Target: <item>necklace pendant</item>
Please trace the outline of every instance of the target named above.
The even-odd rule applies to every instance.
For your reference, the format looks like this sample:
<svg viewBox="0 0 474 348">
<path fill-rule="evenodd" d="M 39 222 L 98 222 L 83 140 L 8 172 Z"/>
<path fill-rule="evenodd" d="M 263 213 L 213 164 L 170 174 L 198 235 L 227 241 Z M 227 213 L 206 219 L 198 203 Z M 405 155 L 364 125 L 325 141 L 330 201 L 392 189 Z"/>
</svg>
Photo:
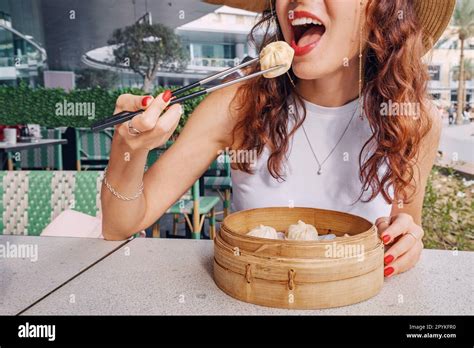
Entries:
<svg viewBox="0 0 474 348">
<path fill-rule="evenodd" d="M 320 168 L 317 172 L 318 175 L 321 175 L 322 173 L 322 169 Z"/>
</svg>

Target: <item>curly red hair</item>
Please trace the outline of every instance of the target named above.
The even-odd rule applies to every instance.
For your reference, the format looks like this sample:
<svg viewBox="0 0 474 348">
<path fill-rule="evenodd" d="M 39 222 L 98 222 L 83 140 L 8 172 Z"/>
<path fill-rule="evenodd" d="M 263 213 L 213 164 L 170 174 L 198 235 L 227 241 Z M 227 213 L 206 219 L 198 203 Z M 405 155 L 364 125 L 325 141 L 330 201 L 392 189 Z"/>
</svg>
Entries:
<svg viewBox="0 0 474 348">
<path fill-rule="evenodd" d="M 363 187 L 359 200 L 370 201 L 380 193 L 389 204 L 395 199 L 409 201 L 415 192 L 413 181 L 415 174 L 415 166 L 422 139 L 432 126 L 426 111 L 428 71 L 421 59 L 423 53 L 422 32 L 418 24 L 413 3 L 405 0 L 369 0 L 366 9 L 366 26 L 367 40 L 364 56 L 364 83 L 362 91 L 364 98 L 364 111 L 373 132 L 359 155 L 360 177 Z M 281 173 L 282 164 L 289 147 L 289 139 L 302 124 L 306 116 L 303 101 L 291 83 L 288 74 L 273 79 L 257 78 L 249 81 L 238 89 L 233 104 L 240 118 L 234 129 L 234 138 L 237 133 L 245 135 L 238 147 L 248 150 L 256 150 L 259 157 L 266 145 L 271 152 L 266 166 L 274 178 L 284 180 Z M 266 11 L 251 32 L 250 41 L 256 42 L 254 33 L 263 29 L 265 33 L 258 48 L 261 48 L 283 36 L 279 27 L 272 33 L 273 18 L 270 11 Z M 382 103 L 419 105 L 418 117 L 390 117 L 381 113 Z M 249 163 L 237 163 L 237 168 L 248 173 L 252 171 Z M 289 112 L 292 102 L 296 102 L 302 114 Z M 289 133 L 288 126 L 292 117 L 295 124 Z M 379 170 L 385 163 L 388 169 L 382 174 Z M 298 80 L 290 69 L 289 74 L 294 81 Z M 368 149 L 370 154 L 366 159 L 362 154 Z M 392 187 L 394 198 L 389 195 Z M 398 17 L 403 13 L 403 21 Z"/>
</svg>

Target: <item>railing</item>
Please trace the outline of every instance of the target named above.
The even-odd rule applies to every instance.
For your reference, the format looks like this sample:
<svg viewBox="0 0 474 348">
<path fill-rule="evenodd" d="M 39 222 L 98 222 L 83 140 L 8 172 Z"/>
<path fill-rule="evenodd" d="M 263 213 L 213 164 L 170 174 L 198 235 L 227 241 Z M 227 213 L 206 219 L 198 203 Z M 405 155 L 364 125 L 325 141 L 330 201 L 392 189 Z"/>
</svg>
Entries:
<svg viewBox="0 0 474 348">
<path fill-rule="evenodd" d="M 195 58 L 191 59 L 186 67 L 187 70 L 220 71 L 230 67 L 233 67 L 240 64 L 240 59 L 236 58 L 235 59 L 217 58 Z M 81 58 L 82 62 L 89 66 L 97 68 L 102 68 L 117 70 L 129 70 L 129 68 L 121 65 L 117 65 L 111 61 L 102 60 L 95 59 L 85 53 Z"/>
<path fill-rule="evenodd" d="M 237 58 L 233 59 L 219 58 L 195 58 L 191 60 L 188 66 L 188 68 L 206 69 L 211 68 L 227 68 L 235 66 L 239 64 L 240 60 Z"/>
<path fill-rule="evenodd" d="M 15 29 L 10 27 L 5 21 L 0 21 L 0 29 L 3 28 L 10 32 L 19 37 L 31 45 L 38 51 L 41 56 L 42 62 L 45 62 L 47 58 L 47 54 L 45 49 L 39 44 L 32 39 L 32 38 L 28 36 L 23 34 Z"/>
<path fill-rule="evenodd" d="M 4 57 L 0 57 L 0 67 L 8 67 L 25 68 L 33 66 L 38 66 L 38 61 L 37 59 L 33 59 L 25 55 L 25 56 Z"/>
</svg>

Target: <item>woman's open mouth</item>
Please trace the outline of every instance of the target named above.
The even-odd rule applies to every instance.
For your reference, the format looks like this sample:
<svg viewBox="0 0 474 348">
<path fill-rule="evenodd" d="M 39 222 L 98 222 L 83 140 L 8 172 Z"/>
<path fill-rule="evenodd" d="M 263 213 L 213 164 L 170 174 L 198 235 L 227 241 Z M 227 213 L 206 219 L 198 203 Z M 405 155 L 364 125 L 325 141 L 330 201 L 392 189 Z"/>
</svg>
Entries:
<svg viewBox="0 0 474 348">
<path fill-rule="evenodd" d="M 292 34 L 291 46 L 294 50 L 296 56 L 301 56 L 306 54 L 316 47 L 321 38 L 324 34 L 326 30 L 325 26 L 319 18 L 307 11 L 294 11 L 289 14 L 289 20 L 292 30 Z"/>
</svg>

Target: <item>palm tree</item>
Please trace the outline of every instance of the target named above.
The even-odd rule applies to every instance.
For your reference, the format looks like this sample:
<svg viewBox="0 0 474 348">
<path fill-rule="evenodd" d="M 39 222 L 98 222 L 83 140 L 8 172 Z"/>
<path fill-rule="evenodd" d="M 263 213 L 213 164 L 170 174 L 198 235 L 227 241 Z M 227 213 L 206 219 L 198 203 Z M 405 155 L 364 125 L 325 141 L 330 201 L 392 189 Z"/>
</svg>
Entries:
<svg viewBox="0 0 474 348">
<path fill-rule="evenodd" d="M 474 79 L 474 64 L 473 59 L 464 59 L 464 82 L 467 80 Z M 459 81 L 460 77 L 460 71 L 459 66 L 456 66 L 452 68 L 452 77 L 453 81 Z"/>
<path fill-rule="evenodd" d="M 453 17 L 453 25 L 456 26 L 456 34 L 460 42 L 460 55 L 459 72 L 458 93 L 457 97 L 458 99 L 458 103 L 456 119 L 456 124 L 462 124 L 463 120 L 463 114 L 465 97 L 464 92 L 465 71 L 464 54 L 464 44 L 466 40 L 474 35 L 474 2 L 471 0 L 458 0 L 457 2 L 455 11 Z"/>
<path fill-rule="evenodd" d="M 471 59 L 464 59 L 464 65 L 463 69 L 464 73 L 464 78 L 462 82 L 460 79 L 460 70 L 461 70 L 459 66 L 456 66 L 452 68 L 452 80 L 455 81 L 459 81 L 457 82 L 461 84 L 461 90 L 465 93 L 466 88 L 465 85 L 466 81 L 474 79 L 474 69 L 473 60 Z M 466 100 L 465 95 L 463 95 L 462 97 L 463 103 Z M 462 113 L 464 110 L 464 106 L 461 110 Z M 457 111 L 456 116 L 459 115 Z M 459 103 L 459 98 L 458 101 Z"/>
</svg>

